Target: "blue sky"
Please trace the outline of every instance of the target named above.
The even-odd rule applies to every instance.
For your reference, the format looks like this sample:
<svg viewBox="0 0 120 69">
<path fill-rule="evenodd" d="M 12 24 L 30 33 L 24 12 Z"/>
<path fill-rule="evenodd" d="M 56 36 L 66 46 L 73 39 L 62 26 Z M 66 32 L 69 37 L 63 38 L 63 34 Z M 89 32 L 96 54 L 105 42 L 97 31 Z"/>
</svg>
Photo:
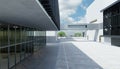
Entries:
<svg viewBox="0 0 120 69">
<path fill-rule="evenodd" d="M 63 24 L 68 23 L 66 24 L 70 23 L 74 23 L 81 20 L 82 19 L 83 19 L 86 13 L 86 11 L 87 7 L 95 0 L 59 0 L 60 10 L 60 15 L 61 23 Z"/>
<path fill-rule="evenodd" d="M 83 0 L 81 4 L 80 5 L 80 6 L 78 6 L 75 14 L 71 15 L 71 17 L 72 17 L 76 20 L 78 20 L 78 17 L 81 17 L 79 16 L 84 17 L 86 13 L 86 9 L 83 9 L 81 6 L 82 5 L 84 5 L 86 8 L 90 6 L 89 5 L 94 1 L 92 0 Z"/>
</svg>

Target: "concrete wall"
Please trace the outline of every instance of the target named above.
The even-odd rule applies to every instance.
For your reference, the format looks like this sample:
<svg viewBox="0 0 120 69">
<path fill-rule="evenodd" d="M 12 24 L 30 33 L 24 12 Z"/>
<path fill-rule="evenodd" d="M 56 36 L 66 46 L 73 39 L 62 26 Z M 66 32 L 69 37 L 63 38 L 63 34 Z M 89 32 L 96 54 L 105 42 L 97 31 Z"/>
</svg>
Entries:
<svg viewBox="0 0 120 69">
<path fill-rule="evenodd" d="M 97 41 L 98 42 L 101 35 L 103 35 L 103 30 L 101 29 L 97 29 L 95 30 L 88 30 L 87 33 L 88 40 L 95 41 Z"/>
<path fill-rule="evenodd" d="M 101 41 L 99 40 L 101 35 L 103 35 L 103 23 L 98 23 L 100 24 L 89 24 L 88 27 L 87 34 L 88 40 L 95 41 Z"/>
</svg>

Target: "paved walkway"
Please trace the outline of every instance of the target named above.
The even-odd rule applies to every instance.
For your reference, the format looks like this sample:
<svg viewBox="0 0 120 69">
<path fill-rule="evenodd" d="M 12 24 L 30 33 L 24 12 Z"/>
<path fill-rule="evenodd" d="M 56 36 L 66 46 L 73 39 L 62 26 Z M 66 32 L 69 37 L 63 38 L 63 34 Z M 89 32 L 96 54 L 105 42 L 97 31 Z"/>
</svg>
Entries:
<svg viewBox="0 0 120 69">
<path fill-rule="evenodd" d="M 24 61 L 22 63 L 18 64 L 16 68 L 19 69 L 120 69 L 120 54 L 119 56 L 120 48 L 118 47 L 112 47 L 112 50 L 111 47 L 107 46 L 105 44 L 105 48 L 103 44 L 93 42 L 71 41 L 65 41 L 61 40 L 64 41 L 59 43 L 49 45 L 46 47 L 42 49 L 38 52 L 37 52 L 31 57 L 30 57 Z M 112 53 L 111 52 L 115 51 L 116 49 L 116 52 Z"/>
<path fill-rule="evenodd" d="M 72 42 L 74 46 L 75 46 L 83 52 L 92 59 L 104 69 L 120 69 L 120 47 L 107 45 L 108 44 L 104 44 L 93 42 Z"/>
</svg>

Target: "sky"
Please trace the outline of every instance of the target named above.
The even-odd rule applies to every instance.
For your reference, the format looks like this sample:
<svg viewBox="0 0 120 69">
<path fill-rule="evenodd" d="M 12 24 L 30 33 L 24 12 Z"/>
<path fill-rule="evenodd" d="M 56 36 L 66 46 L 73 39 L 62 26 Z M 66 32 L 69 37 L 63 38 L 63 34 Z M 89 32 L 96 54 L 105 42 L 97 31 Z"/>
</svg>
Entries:
<svg viewBox="0 0 120 69">
<path fill-rule="evenodd" d="M 94 0 L 59 0 L 59 4 L 60 14 L 60 18 L 61 24 L 75 24 L 79 22 L 80 23 L 87 21 L 85 19 L 85 18 L 87 6 L 88 8 L 89 6 Z"/>
</svg>

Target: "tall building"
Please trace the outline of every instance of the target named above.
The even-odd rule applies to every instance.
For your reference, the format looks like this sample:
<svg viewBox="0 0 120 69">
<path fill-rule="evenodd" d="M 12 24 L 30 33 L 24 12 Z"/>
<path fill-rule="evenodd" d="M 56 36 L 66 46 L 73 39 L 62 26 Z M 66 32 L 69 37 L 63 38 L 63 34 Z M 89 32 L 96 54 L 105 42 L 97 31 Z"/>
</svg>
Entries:
<svg viewBox="0 0 120 69">
<path fill-rule="evenodd" d="M 31 56 L 30 55 L 36 51 L 37 51 L 42 47 L 46 46 L 46 31 L 49 30 L 59 30 L 60 28 L 59 11 L 58 4 L 58 0 L 10 0 L 0 0 L 0 69 L 9 69 L 13 67 L 18 63 L 22 61 L 24 59 L 28 59 L 26 58 Z"/>
</svg>

